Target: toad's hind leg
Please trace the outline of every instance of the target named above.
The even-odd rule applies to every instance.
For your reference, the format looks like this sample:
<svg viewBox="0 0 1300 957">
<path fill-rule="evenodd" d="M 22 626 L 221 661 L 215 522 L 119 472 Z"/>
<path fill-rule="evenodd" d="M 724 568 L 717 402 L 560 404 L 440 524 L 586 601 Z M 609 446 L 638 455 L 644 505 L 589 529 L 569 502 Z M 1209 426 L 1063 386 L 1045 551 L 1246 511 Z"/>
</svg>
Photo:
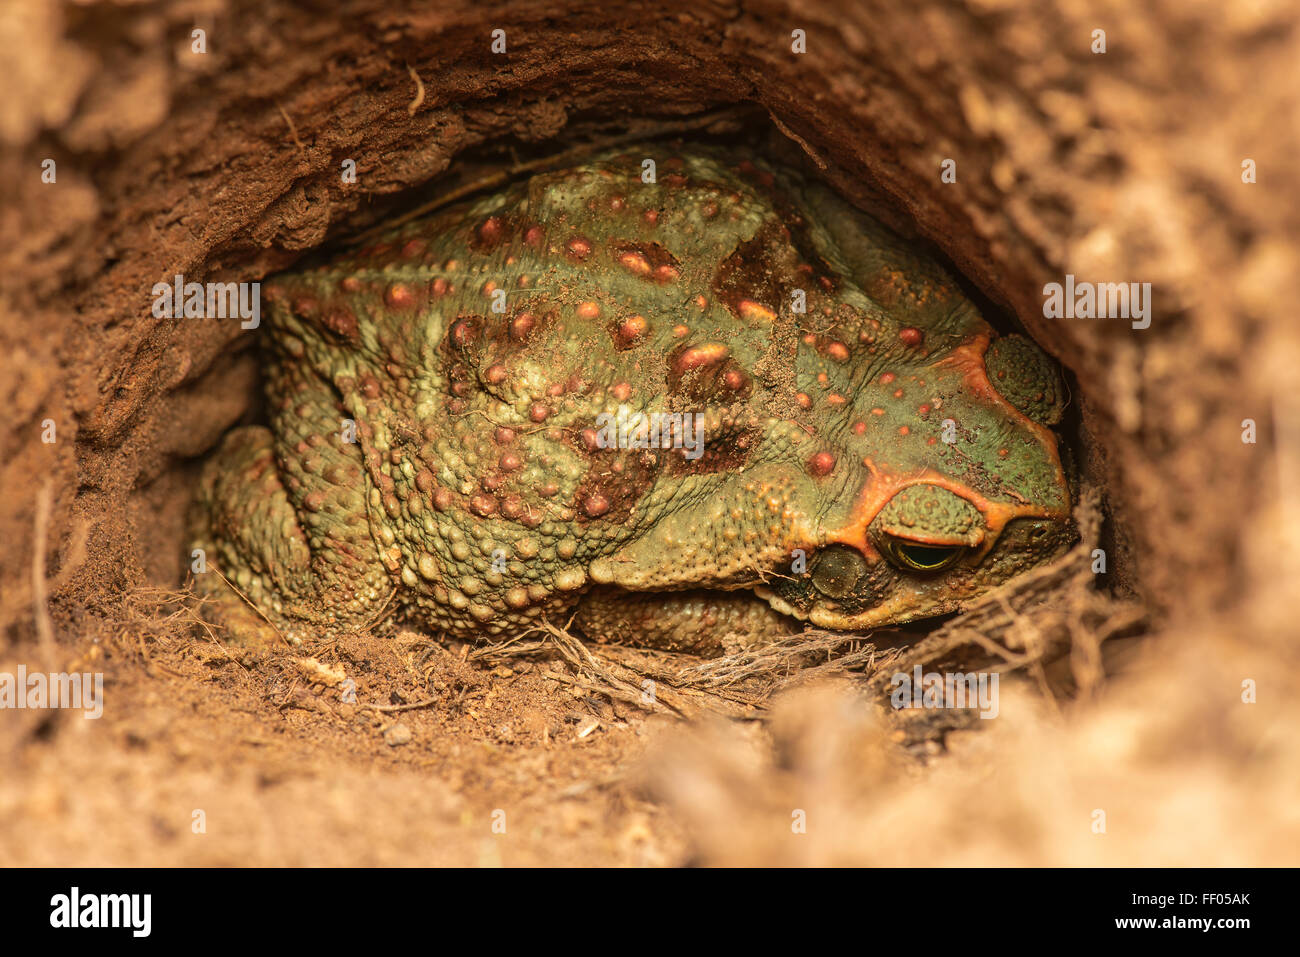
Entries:
<svg viewBox="0 0 1300 957">
<path fill-rule="evenodd" d="M 764 601 L 748 591 L 721 592 L 700 589 L 671 592 L 629 592 L 615 587 L 596 587 L 583 596 L 575 611 L 574 625 L 589 639 L 711 656 L 730 653 L 801 632 L 804 628 L 799 622 L 775 611 Z"/>
<path fill-rule="evenodd" d="M 279 458 L 271 431 L 255 425 L 232 431 L 204 468 L 190 521 L 192 549 L 203 549 L 207 571 L 196 575 L 196 591 L 209 601 L 200 614 L 222 627 L 233 642 L 252 649 L 266 649 L 282 638 L 295 642 L 317 633 L 328 634 L 363 628 L 380 612 L 393 588 L 370 534 L 359 451 L 337 440 L 289 436 L 294 454 L 286 460 Z"/>
</svg>

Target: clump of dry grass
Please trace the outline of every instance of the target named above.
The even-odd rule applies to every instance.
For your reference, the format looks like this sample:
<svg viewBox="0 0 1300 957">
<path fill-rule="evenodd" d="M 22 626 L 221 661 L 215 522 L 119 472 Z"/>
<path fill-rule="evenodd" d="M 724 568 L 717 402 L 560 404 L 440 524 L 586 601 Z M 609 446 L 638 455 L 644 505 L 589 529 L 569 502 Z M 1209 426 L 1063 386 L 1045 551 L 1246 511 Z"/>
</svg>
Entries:
<svg viewBox="0 0 1300 957">
<path fill-rule="evenodd" d="M 153 668 L 160 667 L 156 660 L 156 650 L 170 651 L 196 637 L 200 639 L 189 647 L 202 659 L 241 662 L 241 656 L 221 641 L 218 628 L 203 614 L 208 600 L 196 595 L 190 587 L 168 588 L 153 586 L 139 586 L 124 592 L 114 606 L 105 609 L 104 619 L 108 645 L 128 657 Z"/>
</svg>

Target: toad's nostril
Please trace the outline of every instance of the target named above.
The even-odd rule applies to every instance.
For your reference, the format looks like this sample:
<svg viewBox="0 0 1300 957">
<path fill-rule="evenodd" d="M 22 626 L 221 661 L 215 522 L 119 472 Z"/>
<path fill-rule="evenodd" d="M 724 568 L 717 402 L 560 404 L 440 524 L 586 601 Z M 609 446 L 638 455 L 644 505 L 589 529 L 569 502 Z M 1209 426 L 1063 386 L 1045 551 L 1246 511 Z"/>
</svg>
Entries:
<svg viewBox="0 0 1300 957">
<path fill-rule="evenodd" d="M 833 545 L 821 551 L 816 557 L 812 572 L 812 582 L 819 592 L 831 598 L 841 598 L 851 593 L 867 570 L 866 562 L 860 553 L 853 549 L 839 545 Z"/>
</svg>

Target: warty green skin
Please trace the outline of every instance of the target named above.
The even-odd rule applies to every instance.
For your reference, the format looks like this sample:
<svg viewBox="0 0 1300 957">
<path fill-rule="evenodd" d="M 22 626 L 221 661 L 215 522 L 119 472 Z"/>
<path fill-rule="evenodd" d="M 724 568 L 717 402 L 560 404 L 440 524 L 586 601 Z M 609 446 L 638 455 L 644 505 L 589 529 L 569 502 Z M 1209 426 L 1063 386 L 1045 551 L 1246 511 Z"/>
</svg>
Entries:
<svg viewBox="0 0 1300 957">
<path fill-rule="evenodd" d="M 1023 337 L 998 337 L 944 272 L 825 188 L 784 170 L 734 164 L 703 149 L 665 157 L 648 145 L 644 155 L 660 156 L 657 183 L 643 183 L 640 153 L 611 154 L 520 182 L 487 197 L 397 228 L 373 246 L 267 283 L 263 349 L 270 424 L 233 430 L 204 471 L 192 524 L 192 542 L 222 574 L 198 579 L 236 635 L 251 642 L 269 620 L 285 636 L 345 633 L 400 610 L 432 629 L 466 637 L 498 636 L 577 613 L 577 627 L 595 637 L 709 652 L 812 625 L 858 630 L 944 613 L 1061 552 L 1072 539 L 1069 489 L 1053 431 L 1065 399 L 1055 365 Z M 703 450 L 601 447 L 600 414 L 697 413 L 703 423 Z M 908 544 L 951 548 L 952 563 L 931 572 L 910 567 L 898 551 Z"/>
</svg>

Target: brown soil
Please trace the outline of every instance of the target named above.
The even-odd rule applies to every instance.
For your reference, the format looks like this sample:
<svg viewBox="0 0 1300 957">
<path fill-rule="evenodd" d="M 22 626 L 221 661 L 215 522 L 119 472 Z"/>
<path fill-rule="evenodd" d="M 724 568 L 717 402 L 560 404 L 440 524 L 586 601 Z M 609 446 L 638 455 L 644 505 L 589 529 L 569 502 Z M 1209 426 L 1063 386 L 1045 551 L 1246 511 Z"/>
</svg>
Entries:
<svg viewBox="0 0 1300 957">
<path fill-rule="evenodd" d="M 10 425 L 0 435 L 0 667 L 105 672 L 105 715 L 0 711 L 0 864 L 1298 863 L 1297 641 L 1294 604 L 1300 573 L 1300 432 L 1292 398 L 1300 392 L 1300 189 L 1290 172 L 1300 146 L 1300 36 L 1287 3 L 870 0 L 592 6 L 583 2 L 427 4 L 350 0 L 321 8 L 278 1 L 134 4 L 29 0 L 0 19 L 0 236 L 0 392 Z M 311 251 L 510 164 L 608 139 L 671 134 L 738 138 L 755 150 L 794 151 L 850 199 L 948 258 L 988 305 L 1023 327 L 1073 372 L 1086 507 L 1084 545 L 1065 562 L 935 631 L 896 633 L 848 646 L 818 634 L 720 664 L 577 645 L 554 631 L 505 650 L 450 646 L 404 631 L 286 652 L 250 671 L 173 594 L 186 580 L 180 529 L 200 459 L 229 427 L 259 414 L 253 338 L 232 322 L 154 319 L 149 289 L 179 272 L 196 281 L 254 281 Z M 881 679 L 901 667 L 987 664 L 1006 667 L 1000 719 L 909 717 L 880 708 Z M 1153 324 L 1042 318 L 1042 286 L 1065 276 L 1153 283 Z M 1108 575 L 1087 573 L 1095 544 L 1107 551 Z M 958 183 L 940 183 L 940 162 L 956 158 Z M 791 30 L 807 31 L 808 54 L 791 54 Z M 494 28 L 507 30 L 507 54 L 489 52 Z M 345 158 L 357 160 L 358 184 L 339 182 Z M 193 28 L 206 29 L 208 53 L 190 52 Z M 658 683 L 654 705 L 639 698 L 644 675 Z M 1090 51 L 1095 29 L 1106 30 L 1107 53 Z M 43 160 L 57 162 L 57 181 L 41 182 Z M 1242 182 L 1243 160 L 1254 160 L 1259 182 Z"/>
</svg>

